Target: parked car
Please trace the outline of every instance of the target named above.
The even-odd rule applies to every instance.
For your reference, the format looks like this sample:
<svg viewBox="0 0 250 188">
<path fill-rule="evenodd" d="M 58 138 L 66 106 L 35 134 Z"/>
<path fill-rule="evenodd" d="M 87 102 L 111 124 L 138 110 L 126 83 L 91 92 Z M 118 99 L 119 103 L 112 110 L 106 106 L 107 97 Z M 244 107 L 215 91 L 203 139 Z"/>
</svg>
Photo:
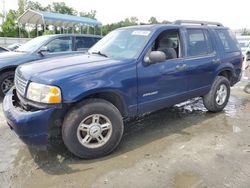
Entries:
<svg viewBox="0 0 250 188">
<path fill-rule="evenodd" d="M 18 48 L 14 52 L 2 53 L 0 55 L 0 98 L 4 96 L 7 92 L 13 85 L 14 77 L 15 70 L 17 66 L 25 63 L 37 60 L 59 56 L 79 53 L 86 52 L 88 48 L 89 48 L 98 41 L 102 37 L 93 35 L 59 34 L 61 35 L 51 35 L 41 36 L 33 39 L 24 44 Z"/>
<path fill-rule="evenodd" d="M 70 152 L 81 158 L 93 158 L 109 154 L 118 146 L 123 134 L 123 119 L 129 118 L 168 107 L 194 97 L 203 97 L 203 102 L 208 111 L 215 112 L 222 111 L 227 104 L 230 94 L 230 87 L 239 81 L 241 73 L 242 55 L 236 39 L 230 30 L 218 23 L 187 21 L 178 21 L 174 24 L 164 25 L 145 25 L 122 28 L 116 30 L 108 34 L 91 48 L 86 55 L 50 59 L 19 66 L 16 71 L 15 82 L 15 87 L 8 92 L 3 102 L 3 111 L 9 125 L 25 143 L 36 145 L 46 145 L 50 139 L 54 137 L 55 132 L 61 133 L 63 141 Z"/>
<path fill-rule="evenodd" d="M 0 53 L 4 52 L 8 52 L 9 50 L 3 47 L 0 47 Z"/>
<path fill-rule="evenodd" d="M 22 45 L 19 43 L 16 43 L 12 44 L 8 46 L 7 45 L 7 49 L 10 51 L 13 51 L 20 47 Z"/>
<path fill-rule="evenodd" d="M 237 39 L 243 55 L 243 61 L 244 59 L 243 63 L 242 70 L 245 70 L 246 67 L 250 58 L 250 36 L 237 36 Z"/>
<path fill-rule="evenodd" d="M 250 36 L 237 36 L 237 39 L 243 55 L 245 55 L 247 49 L 250 44 Z"/>
</svg>

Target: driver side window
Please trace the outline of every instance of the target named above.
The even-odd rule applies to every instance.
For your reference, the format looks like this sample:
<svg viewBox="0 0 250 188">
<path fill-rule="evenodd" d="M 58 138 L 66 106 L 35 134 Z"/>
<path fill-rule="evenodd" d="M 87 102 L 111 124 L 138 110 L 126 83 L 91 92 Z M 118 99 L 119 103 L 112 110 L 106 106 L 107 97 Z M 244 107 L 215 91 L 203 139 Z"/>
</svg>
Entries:
<svg viewBox="0 0 250 188">
<path fill-rule="evenodd" d="M 154 42 L 152 47 L 152 51 L 159 51 L 163 52 L 166 56 L 166 60 L 168 60 L 178 58 L 181 56 L 180 40 L 179 35 L 179 31 L 177 30 L 166 30 L 168 31 L 163 31 L 157 38 Z"/>
<path fill-rule="evenodd" d="M 72 42 L 71 37 L 61 37 L 63 38 L 58 38 L 53 40 L 46 45 L 47 48 L 49 53 L 54 53 L 63 52 L 72 51 Z"/>
</svg>

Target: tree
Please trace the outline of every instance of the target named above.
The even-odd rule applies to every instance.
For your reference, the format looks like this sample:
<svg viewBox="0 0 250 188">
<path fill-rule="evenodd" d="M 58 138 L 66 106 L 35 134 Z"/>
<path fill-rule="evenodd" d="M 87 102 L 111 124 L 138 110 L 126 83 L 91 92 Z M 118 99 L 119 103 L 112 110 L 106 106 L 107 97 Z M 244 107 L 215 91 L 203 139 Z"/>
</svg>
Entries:
<svg viewBox="0 0 250 188">
<path fill-rule="evenodd" d="M 131 24 L 133 25 L 137 25 L 139 20 L 137 17 L 133 16 L 131 18 L 130 16 L 130 20 L 129 18 Z"/>
<path fill-rule="evenodd" d="M 129 26 L 138 25 L 138 18 L 136 17 L 129 17 L 131 18 L 126 18 L 125 20 L 115 23 L 108 24 L 103 26 L 102 28 L 102 32 L 104 36 L 105 35 L 109 33 L 109 32 L 118 28 L 123 27 Z"/>
<path fill-rule="evenodd" d="M 159 23 L 155 17 L 152 17 L 148 20 L 149 24 L 158 24 Z"/>
<path fill-rule="evenodd" d="M 53 1 L 52 6 L 49 6 L 46 8 L 51 9 L 52 12 L 64 14 L 73 15 L 77 15 L 77 11 L 73 9 L 74 8 L 68 6 L 63 2 L 54 2 Z"/>
<path fill-rule="evenodd" d="M 97 11 L 96 10 L 92 10 L 89 12 L 79 12 L 79 16 L 83 17 L 87 17 L 93 19 L 97 20 L 96 19 L 96 15 Z"/>
<path fill-rule="evenodd" d="M 164 20 L 160 23 L 165 24 L 171 24 L 171 22 L 166 20 Z"/>
<path fill-rule="evenodd" d="M 26 9 L 27 1 L 28 0 L 18 0 L 18 13 L 17 11 L 18 15 L 19 15 L 23 14 Z"/>
<path fill-rule="evenodd" d="M 246 28 L 243 28 L 241 32 L 241 35 L 250 35 L 250 31 Z"/>
<path fill-rule="evenodd" d="M 2 24 L 2 33 L 3 33 L 2 35 L 6 37 L 16 37 L 17 35 L 17 27 L 15 21 L 17 18 L 17 11 L 13 10 L 9 10 L 8 14 L 6 16 L 5 20 Z"/>
<path fill-rule="evenodd" d="M 26 4 L 26 11 L 27 9 L 38 10 L 43 11 L 47 11 L 47 7 L 43 7 L 39 2 L 28 1 Z"/>
</svg>

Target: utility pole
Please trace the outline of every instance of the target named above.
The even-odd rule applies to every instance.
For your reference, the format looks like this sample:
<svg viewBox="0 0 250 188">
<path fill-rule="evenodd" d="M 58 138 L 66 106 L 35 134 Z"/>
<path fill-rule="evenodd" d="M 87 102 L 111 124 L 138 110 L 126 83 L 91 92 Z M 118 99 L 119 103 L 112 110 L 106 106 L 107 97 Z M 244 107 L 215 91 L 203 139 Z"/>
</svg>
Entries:
<svg viewBox="0 0 250 188">
<path fill-rule="evenodd" d="M 3 1 L 2 4 L 2 16 L 3 14 L 2 20 L 2 24 L 5 20 L 5 16 L 6 12 L 5 7 L 5 0 L 1 0 Z"/>
</svg>

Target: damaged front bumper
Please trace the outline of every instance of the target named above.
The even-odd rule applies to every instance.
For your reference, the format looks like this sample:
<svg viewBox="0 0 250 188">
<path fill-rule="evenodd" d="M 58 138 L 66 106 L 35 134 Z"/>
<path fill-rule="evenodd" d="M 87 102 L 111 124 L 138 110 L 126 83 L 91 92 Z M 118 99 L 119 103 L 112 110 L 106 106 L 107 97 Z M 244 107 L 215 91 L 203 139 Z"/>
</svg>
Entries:
<svg viewBox="0 0 250 188">
<path fill-rule="evenodd" d="M 60 123 L 55 124 L 59 121 L 57 114 L 58 110 L 56 107 L 52 106 L 48 108 L 44 109 L 34 109 L 30 111 L 26 110 L 20 105 L 19 100 L 17 96 L 15 88 L 12 88 L 6 95 L 3 101 L 3 111 L 6 118 L 7 122 L 10 127 L 20 138 L 24 142 L 29 145 L 48 145 L 48 140 L 50 136 L 50 129 L 54 126 L 60 126 Z"/>
</svg>

